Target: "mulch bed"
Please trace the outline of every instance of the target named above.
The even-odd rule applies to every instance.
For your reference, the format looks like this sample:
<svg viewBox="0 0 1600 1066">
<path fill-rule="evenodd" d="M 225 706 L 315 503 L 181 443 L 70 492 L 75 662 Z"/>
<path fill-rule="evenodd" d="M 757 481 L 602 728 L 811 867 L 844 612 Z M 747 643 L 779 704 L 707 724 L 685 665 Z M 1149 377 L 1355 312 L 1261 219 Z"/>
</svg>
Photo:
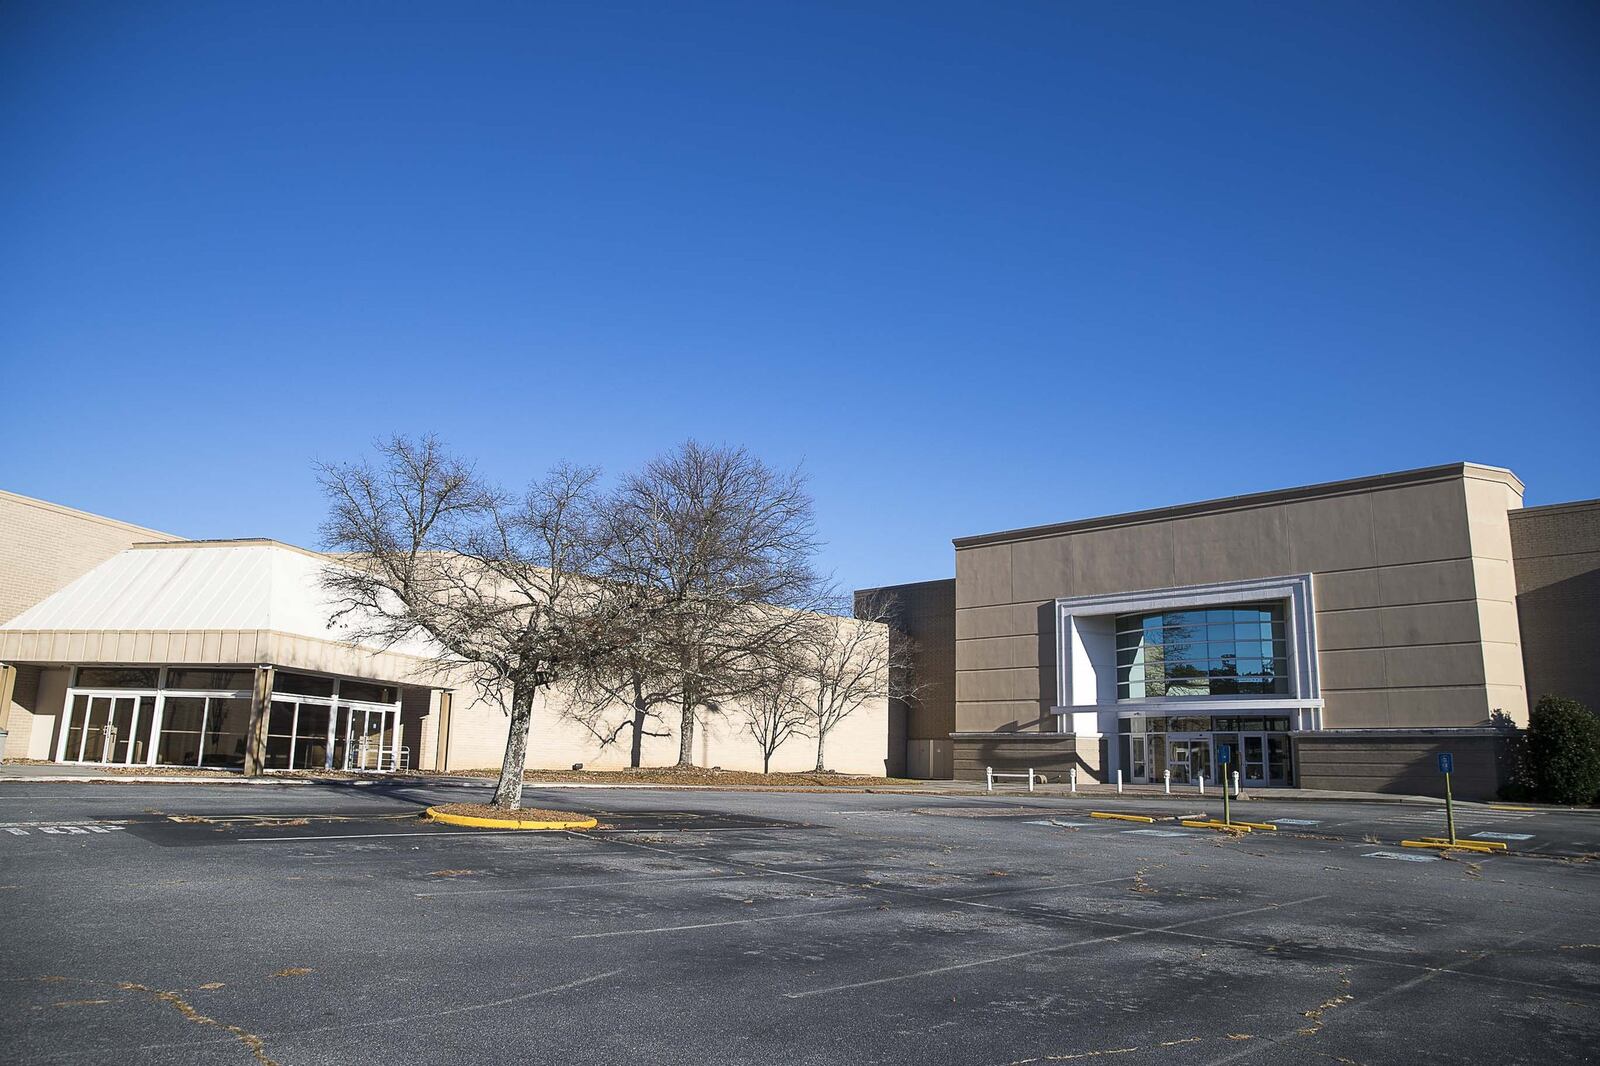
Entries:
<svg viewBox="0 0 1600 1066">
<path fill-rule="evenodd" d="M 438 805 L 435 809 L 445 813 L 456 815 L 507 820 L 512 819 L 531 821 L 583 821 L 593 816 L 571 811 L 522 807 L 511 809 L 484 804 L 453 803 Z"/>
</svg>

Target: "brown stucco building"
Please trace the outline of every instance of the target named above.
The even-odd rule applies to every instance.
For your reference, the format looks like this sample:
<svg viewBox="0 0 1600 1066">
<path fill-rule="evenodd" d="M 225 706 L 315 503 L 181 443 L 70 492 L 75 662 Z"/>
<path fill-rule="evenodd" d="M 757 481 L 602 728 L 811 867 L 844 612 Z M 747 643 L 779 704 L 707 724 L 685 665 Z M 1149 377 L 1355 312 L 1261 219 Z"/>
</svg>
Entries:
<svg viewBox="0 0 1600 1066">
<path fill-rule="evenodd" d="M 1217 781 L 1219 748 L 1226 745 L 1247 785 L 1431 792 L 1437 788 L 1434 754 L 1452 752 L 1462 794 L 1491 796 L 1504 779 L 1508 736 L 1526 722 L 1530 700 L 1549 692 L 1600 703 L 1592 666 L 1600 583 L 1600 501 L 1522 509 L 1523 483 L 1507 469 L 1462 463 L 955 539 L 955 580 L 900 587 L 922 684 L 906 712 L 909 769 L 935 776 L 982 778 L 985 767 L 1085 773 L 1109 781 L 1188 784 L 1203 775 Z"/>
</svg>

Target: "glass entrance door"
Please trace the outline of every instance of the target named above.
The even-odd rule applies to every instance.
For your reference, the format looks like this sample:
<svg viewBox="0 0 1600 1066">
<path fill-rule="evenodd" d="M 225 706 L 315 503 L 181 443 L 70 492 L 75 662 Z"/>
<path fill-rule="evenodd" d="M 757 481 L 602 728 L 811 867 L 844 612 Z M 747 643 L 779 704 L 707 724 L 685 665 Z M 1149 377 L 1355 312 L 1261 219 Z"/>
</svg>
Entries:
<svg viewBox="0 0 1600 1066">
<path fill-rule="evenodd" d="M 389 770 L 394 768 L 395 741 L 397 712 L 378 708 L 353 708 L 352 713 L 352 732 L 355 737 L 355 768 L 363 770 Z"/>
<path fill-rule="evenodd" d="M 80 694 L 73 700 L 58 761 L 77 762 L 127 763 L 130 752 L 130 742 L 135 736 L 138 699 L 134 697 L 93 696 Z"/>
<path fill-rule="evenodd" d="M 1174 784 L 1188 784 L 1197 782 L 1200 776 L 1204 774 L 1208 781 L 1214 781 L 1211 765 L 1211 743 L 1209 738 L 1174 735 L 1168 741 L 1168 766 Z"/>
<path fill-rule="evenodd" d="M 1239 770 L 1244 785 L 1263 785 L 1267 783 L 1266 743 L 1266 734 L 1245 733 L 1240 736 L 1241 756 Z"/>
</svg>

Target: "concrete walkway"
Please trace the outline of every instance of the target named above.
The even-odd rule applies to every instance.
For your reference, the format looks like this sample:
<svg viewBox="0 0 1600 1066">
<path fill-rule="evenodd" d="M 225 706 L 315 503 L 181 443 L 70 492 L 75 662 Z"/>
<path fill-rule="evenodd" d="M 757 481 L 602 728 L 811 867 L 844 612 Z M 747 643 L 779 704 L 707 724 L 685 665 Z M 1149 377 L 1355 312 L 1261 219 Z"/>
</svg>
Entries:
<svg viewBox="0 0 1600 1066">
<path fill-rule="evenodd" d="M 251 778 L 232 771 L 185 773 L 108 773 L 103 767 L 63 764 L 6 763 L 0 764 L 0 782 L 148 783 L 256 786 L 271 785 L 345 784 L 356 788 L 380 783 L 428 785 L 444 782 L 489 786 L 493 779 L 445 774 L 396 776 L 375 774 L 353 777 L 303 777 L 274 774 Z M 1174 786 L 1169 795 L 1160 786 L 1128 785 L 1119 793 L 1115 786 L 1080 782 L 1075 794 L 1066 784 L 1038 784 L 1030 794 L 1025 782 L 1009 779 L 988 793 L 983 782 L 933 780 L 888 784 L 859 785 L 840 783 L 836 791 L 915 795 L 1068 798 L 1127 801 L 1202 798 L 1197 786 Z M 587 789 L 794 792 L 835 791 L 827 785 L 699 785 L 558 781 L 528 781 L 529 789 Z M 1285 788 L 1242 792 L 1241 801 L 1256 799 L 1307 801 L 1353 801 L 1400 804 L 1443 805 L 1442 797 Z M 1221 797 L 1216 785 L 1207 784 L 1204 798 Z"/>
</svg>

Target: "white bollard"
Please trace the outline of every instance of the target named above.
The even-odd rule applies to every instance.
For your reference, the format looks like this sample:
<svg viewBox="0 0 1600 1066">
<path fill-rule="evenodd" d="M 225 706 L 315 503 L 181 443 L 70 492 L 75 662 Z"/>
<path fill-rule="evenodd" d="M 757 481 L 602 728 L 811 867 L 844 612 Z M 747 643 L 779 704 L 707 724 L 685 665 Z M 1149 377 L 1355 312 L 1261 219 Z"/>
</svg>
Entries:
<svg viewBox="0 0 1600 1066">
<path fill-rule="evenodd" d="M 1117 770 L 1116 781 L 1117 791 L 1120 795 L 1123 791 L 1123 773 L 1120 768 Z"/>
<path fill-rule="evenodd" d="M 1202 773 L 1197 777 L 1199 794 L 1204 796 L 1206 776 Z"/>
<path fill-rule="evenodd" d="M 1034 781 L 1035 777 L 1033 768 L 1028 768 L 1028 789 L 1031 794 L 1034 790 Z"/>
<path fill-rule="evenodd" d="M 1069 789 L 1071 794 L 1075 795 L 1077 792 L 1077 780 L 1078 774 L 1076 766 L 1069 768 Z"/>
<path fill-rule="evenodd" d="M 1234 799 L 1241 797 L 1240 778 L 1240 773 L 1236 770 L 1232 772 L 1232 786 Z"/>
<path fill-rule="evenodd" d="M 1170 795 L 1171 789 L 1171 774 L 1170 769 L 1163 772 L 1163 776 L 1164 790 L 1165 794 Z"/>
<path fill-rule="evenodd" d="M 992 793 L 993 789 L 993 768 L 991 766 L 986 768 L 987 791 Z"/>
</svg>

